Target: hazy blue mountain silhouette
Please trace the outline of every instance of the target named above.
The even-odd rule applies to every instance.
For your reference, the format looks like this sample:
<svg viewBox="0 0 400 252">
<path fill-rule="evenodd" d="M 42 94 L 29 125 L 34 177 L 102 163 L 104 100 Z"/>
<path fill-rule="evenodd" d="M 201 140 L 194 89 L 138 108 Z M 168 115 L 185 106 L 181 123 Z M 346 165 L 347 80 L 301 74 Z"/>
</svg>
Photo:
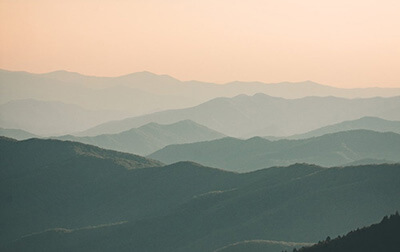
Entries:
<svg viewBox="0 0 400 252">
<path fill-rule="evenodd" d="M 27 99 L 31 99 L 47 101 L 57 101 L 69 104 L 75 104 L 86 109 L 95 110 L 107 110 L 118 111 L 122 116 L 120 118 L 173 108 L 181 108 L 195 105 L 201 102 L 195 99 L 174 95 L 166 95 L 151 93 L 135 88 L 124 80 L 118 81 L 118 78 L 85 76 L 80 74 L 63 71 L 58 71 L 46 74 L 33 74 L 25 72 L 15 72 L 0 70 L 0 99 L 0 103 L 4 103 L 15 100 Z M 146 87 L 149 83 L 140 82 L 143 87 Z"/>
<path fill-rule="evenodd" d="M 38 137 L 38 136 L 29 132 L 18 129 L 10 129 L 0 128 L 0 136 L 11 138 L 18 140 L 24 140 L 26 139 Z"/>
<path fill-rule="evenodd" d="M 393 212 L 400 207 L 398 196 L 400 192 L 400 165 L 377 165 L 326 169 L 310 165 L 297 165 L 267 169 L 245 174 L 238 174 L 207 168 L 191 163 L 180 163 L 172 166 L 134 170 L 132 172 L 139 171 L 153 177 L 152 171 L 165 171 L 164 175 L 173 173 L 172 180 L 158 180 L 159 184 L 152 183 L 148 190 L 165 187 L 190 189 L 201 187 L 200 183 L 212 183 L 198 178 L 205 175 L 210 178 L 218 177 L 221 181 L 213 180 L 214 190 L 187 197 L 186 202 L 169 211 L 164 211 L 164 215 L 120 223 L 104 222 L 105 225 L 79 228 L 53 229 L 23 237 L 5 245 L 3 251 L 133 251 L 200 251 L 204 252 L 213 251 L 231 244 L 248 240 L 269 240 L 303 242 L 317 242 L 321 237 L 341 235 L 350 230 L 376 222 L 383 216 Z M 189 185 L 178 187 L 189 178 L 192 178 Z M 165 191 L 165 195 L 173 196 L 172 191 Z M 182 177 L 182 172 L 192 176 Z M 114 186 L 107 189 L 112 192 Z M 146 204 L 137 204 L 141 207 Z"/>
<path fill-rule="evenodd" d="M 331 133 L 336 133 L 336 132 L 352 130 L 361 129 L 370 130 L 380 132 L 393 132 L 399 134 L 400 132 L 400 121 L 392 121 L 386 120 L 376 117 L 364 117 L 354 120 L 346 121 L 339 123 L 323 127 L 303 134 L 294 135 L 285 137 L 264 137 L 270 140 L 287 139 L 303 139 L 313 137 L 320 136 Z"/>
<path fill-rule="evenodd" d="M 143 155 L 147 155 L 168 145 L 172 144 L 189 143 L 212 140 L 225 137 L 225 135 L 189 120 L 185 120 L 172 124 L 166 125 L 162 125 L 155 123 L 150 123 L 143 126 L 116 134 L 107 134 L 90 137 L 77 137 L 70 135 L 58 137 L 56 139 L 75 141 L 90 144 L 104 148 L 109 149 Z"/>
<path fill-rule="evenodd" d="M 194 107 L 183 109 L 169 110 L 127 119 L 105 123 L 83 132 L 79 135 L 90 136 L 108 133 L 117 133 L 152 122 L 168 124 L 188 119 L 227 135 L 237 137 L 293 135 L 310 131 L 328 125 L 367 116 L 372 116 L 384 118 L 388 120 L 400 120 L 400 97 L 359 99 L 349 99 L 330 97 L 309 97 L 291 100 L 269 96 L 262 94 L 251 96 L 242 95 L 232 98 L 217 98 Z"/>
<path fill-rule="evenodd" d="M 5 91 L 12 90 L 10 99 L 17 99 L 30 98 L 43 99 L 43 97 L 20 97 L 28 94 L 20 87 L 45 87 L 47 90 L 52 91 L 51 85 L 56 86 L 64 87 L 64 83 L 76 87 L 103 88 L 111 88 L 117 86 L 123 86 L 149 94 L 181 97 L 181 99 L 191 99 L 196 103 L 218 97 L 230 97 L 242 94 L 253 95 L 257 93 L 264 93 L 273 96 L 288 98 L 299 98 L 309 96 L 334 96 L 351 98 L 360 97 L 373 97 L 377 96 L 386 97 L 400 95 L 400 88 L 361 88 L 347 89 L 337 88 L 319 84 L 311 81 L 295 82 L 285 82 L 268 84 L 260 82 L 251 82 L 235 81 L 224 84 L 219 84 L 196 81 L 181 81 L 168 75 L 160 75 L 145 71 L 128 74 L 116 77 L 106 77 L 86 76 L 78 73 L 61 70 L 43 74 L 35 74 L 24 72 L 16 72 L 0 70 L 0 79 L 2 82 L 2 87 L 6 87 Z M 30 95 L 39 95 L 39 93 L 33 93 Z"/>
<path fill-rule="evenodd" d="M 59 71 L 43 74 L 33 74 L 25 72 L 16 72 L 0 70 L 0 105 L 14 100 L 31 99 L 46 101 L 56 101 L 68 104 L 74 104 L 89 110 L 98 110 L 115 111 L 115 120 L 170 109 L 175 109 L 191 107 L 218 97 L 232 97 L 240 94 L 251 95 L 261 93 L 278 97 L 291 98 L 301 98 L 309 96 L 317 96 L 322 97 L 333 96 L 350 98 L 361 97 L 373 97 L 378 96 L 385 97 L 400 96 L 400 88 L 376 88 L 354 89 L 343 89 L 326 86 L 309 81 L 294 83 L 287 82 L 271 84 L 256 82 L 242 82 L 238 81 L 220 85 L 216 84 L 196 81 L 181 81 L 167 75 L 159 75 L 148 72 L 139 72 L 117 77 L 104 77 L 86 76 L 78 73 Z M 281 121 L 276 124 L 271 123 L 259 128 L 252 129 L 244 134 L 245 136 L 256 135 L 290 135 L 312 130 L 325 125 L 366 116 L 379 116 L 374 113 L 360 114 L 356 117 L 344 117 L 311 128 L 307 128 L 302 132 L 294 132 L 285 130 L 279 131 Z M 212 124 L 205 124 L 192 118 L 186 117 L 168 121 L 154 121 L 160 123 L 171 123 L 186 119 L 190 119 L 226 134 L 237 135 L 214 128 Z M 141 126 L 152 121 L 148 121 L 143 123 L 130 126 L 119 131 L 109 132 L 100 132 L 94 135 L 106 133 L 117 133 Z M 387 119 L 394 119 L 384 114 L 382 116 Z M 398 112 L 398 107 L 394 109 L 391 113 Z M 263 118 L 267 114 L 258 114 Z M 250 110 L 248 116 L 253 116 Z M 254 118 L 249 123 L 256 122 Z M 46 132 L 47 136 L 53 132 Z M 327 114 L 332 113 L 328 109 Z M 276 120 L 276 117 L 269 120 Z M 218 125 L 218 120 L 214 124 Z"/>
<path fill-rule="evenodd" d="M 310 163 L 325 166 L 324 167 L 345 165 L 363 159 L 365 164 L 369 159 L 373 164 L 377 160 L 385 160 L 389 162 L 400 162 L 400 135 L 390 132 L 383 133 L 365 130 L 354 130 L 341 132 L 306 139 L 296 140 L 285 140 L 271 141 L 263 138 L 257 137 L 245 140 L 230 138 L 225 138 L 217 140 L 189 144 L 173 145 L 168 146 L 148 156 L 166 163 L 173 163 L 179 161 L 194 161 L 209 166 L 222 168 L 233 171 L 250 171 L 266 167 L 288 165 L 300 162 Z"/>
<path fill-rule="evenodd" d="M 76 105 L 59 102 L 49 101 L 42 101 L 30 99 L 22 100 L 11 101 L 4 104 L 0 105 L 0 127 L 6 128 L 19 129 L 39 135 L 51 135 L 64 134 L 74 132 L 81 131 L 94 126 L 100 123 L 125 117 L 120 113 L 115 111 L 95 110 L 91 110 L 85 109 Z"/>
</svg>

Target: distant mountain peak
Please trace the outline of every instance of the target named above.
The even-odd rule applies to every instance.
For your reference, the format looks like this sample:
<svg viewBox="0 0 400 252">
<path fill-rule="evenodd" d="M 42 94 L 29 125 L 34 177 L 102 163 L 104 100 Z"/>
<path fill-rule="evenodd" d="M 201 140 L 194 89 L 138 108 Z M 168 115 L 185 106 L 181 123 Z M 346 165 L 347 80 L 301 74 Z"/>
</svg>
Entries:
<svg viewBox="0 0 400 252">
<path fill-rule="evenodd" d="M 169 81 L 180 82 L 179 80 L 169 75 L 163 74 L 157 74 L 147 71 L 143 71 L 139 72 L 136 72 L 124 75 L 117 77 L 118 78 L 131 78 L 147 80 L 161 80 L 161 79 Z"/>
</svg>

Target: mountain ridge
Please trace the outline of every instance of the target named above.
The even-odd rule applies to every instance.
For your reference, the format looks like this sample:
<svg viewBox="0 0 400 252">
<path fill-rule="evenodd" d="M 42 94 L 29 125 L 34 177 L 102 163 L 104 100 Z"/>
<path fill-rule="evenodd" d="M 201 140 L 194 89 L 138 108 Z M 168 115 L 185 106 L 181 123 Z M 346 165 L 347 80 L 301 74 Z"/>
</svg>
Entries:
<svg viewBox="0 0 400 252">
<path fill-rule="evenodd" d="M 134 248 L 146 252 L 170 251 L 181 252 L 186 251 L 201 252 L 210 252 L 228 245 L 246 240 L 270 240 L 304 242 L 316 242 L 323 235 L 340 235 L 349 230 L 376 222 L 382 216 L 392 212 L 400 206 L 396 196 L 400 189 L 397 181 L 400 175 L 399 164 L 395 165 L 374 165 L 325 169 L 317 166 L 299 165 L 266 169 L 251 173 L 235 174 L 224 172 L 223 174 L 240 178 L 242 184 L 231 184 L 228 190 L 219 189 L 216 193 L 207 193 L 200 197 L 189 198 L 182 204 L 165 215 L 96 228 L 73 230 L 56 229 L 17 240 L 11 243 L 5 251 L 17 251 L 23 247 L 26 251 L 34 251 L 39 245 L 42 251 L 51 251 L 57 247 L 59 251 L 130 251 Z M 199 165 L 197 171 L 204 170 Z M 143 173 L 150 170 L 142 168 Z M 187 163 L 181 163 L 183 169 Z M 371 200 L 378 204 L 370 204 Z M 312 214 L 316 211 L 321 214 Z"/>
<path fill-rule="evenodd" d="M 400 120 L 400 97 L 382 98 L 349 99 L 334 97 L 309 97 L 297 99 L 287 99 L 261 94 L 257 94 L 252 96 L 240 95 L 230 98 L 222 97 L 213 99 L 193 107 L 182 109 L 167 110 L 141 116 L 127 118 L 123 120 L 107 122 L 77 134 L 81 136 L 90 136 L 107 133 L 117 133 L 133 127 L 138 127 L 149 122 L 172 123 L 181 120 L 188 119 L 229 136 L 240 137 L 263 136 L 268 135 L 275 136 L 301 133 L 316 129 L 327 125 L 355 119 L 365 116 L 380 116 L 389 120 Z M 345 109 L 352 106 L 352 110 Z"/>
<path fill-rule="evenodd" d="M 233 138 L 224 138 L 207 142 L 177 145 L 171 145 L 147 156 L 168 163 L 173 163 L 180 160 L 189 160 L 210 166 L 228 169 L 234 171 L 249 171 L 274 166 L 281 166 L 302 162 L 311 163 L 323 166 L 338 166 L 353 162 L 360 160 L 377 159 L 383 159 L 392 162 L 400 162 L 400 135 L 395 133 L 389 132 L 384 133 L 365 130 L 353 130 L 349 131 L 339 132 L 305 139 L 293 140 L 285 139 L 274 141 L 259 137 L 255 137 L 244 140 Z"/>
<path fill-rule="evenodd" d="M 147 155 L 168 145 L 182 143 L 189 143 L 203 141 L 207 141 L 225 137 L 225 135 L 189 120 L 184 120 L 169 124 L 162 124 L 151 122 L 137 128 L 133 128 L 116 134 L 104 134 L 91 137 L 77 137 L 69 135 L 54 138 L 57 139 L 75 141 L 95 145 L 104 148 L 109 149 L 143 155 Z"/>
<path fill-rule="evenodd" d="M 400 133 L 400 121 L 392 121 L 383 119 L 378 117 L 374 117 L 366 116 L 367 117 L 362 117 L 358 119 L 345 121 L 339 123 L 326 126 L 322 127 L 318 129 L 301 134 L 293 135 L 291 136 L 273 137 L 266 136 L 265 138 L 270 140 L 291 139 L 303 139 L 317 136 L 321 136 L 325 134 L 351 130 L 360 129 L 370 130 L 380 132 L 389 132 Z"/>
<path fill-rule="evenodd" d="M 114 119 L 121 119 L 127 116 L 136 116 L 169 109 L 178 109 L 192 107 L 218 97 L 233 97 L 240 94 L 253 95 L 259 93 L 263 93 L 273 96 L 293 99 L 309 96 L 316 96 L 320 97 L 331 96 L 354 98 L 371 97 L 378 96 L 391 97 L 400 95 L 400 88 L 384 89 L 377 88 L 371 89 L 359 89 L 349 90 L 320 85 L 309 81 L 298 83 L 283 82 L 276 84 L 269 84 L 257 82 L 246 83 L 238 82 L 218 85 L 211 83 L 195 81 L 181 81 L 167 75 L 158 75 L 146 72 L 129 74 L 117 77 L 104 77 L 88 76 L 77 73 L 62 71 L 40 74 L 35 74 L 24 72 L 14 72 L 3 70 L 0 74 L 0 103 L 23 99 L 33 99 L 45 101 L 54 100 L 70 104 L 75 104 L 86 109 L 96 109 L 118 111 L 125 115 Z M 205 125 L 211 128 L 211 125 Z"/>
</svg>

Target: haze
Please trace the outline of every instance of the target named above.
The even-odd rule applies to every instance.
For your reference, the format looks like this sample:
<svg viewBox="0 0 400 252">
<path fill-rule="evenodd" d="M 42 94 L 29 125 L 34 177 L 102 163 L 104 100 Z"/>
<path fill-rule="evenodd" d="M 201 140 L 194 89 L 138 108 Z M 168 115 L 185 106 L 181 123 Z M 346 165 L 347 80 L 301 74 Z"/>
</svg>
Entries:
<svg viewBox="0 0 400 252">
<path fill-rule="evenodd" d="M 310 0 L 304 1 L 260 1 L 256 0 L 242 1 L 224 0 L 214 1 L 206 0 L 200 1 L 188 0 L 184 1 L 138 0 L 134 1 L 118 0 L 57 1 L 53 0 L 0 0 L 0 68 L 10 70 L 22 70 L 37 73 L 48 72 L 61 69 L 97 76 L 116 76 L 145 70 L 161 74 L 168 74 L 183 80 L 196 80 L 221 83 L 235 80 L 273 82 L 310 80 L 338 87 L 400 87 L 400 17 L 400 2 L 395 0 L 373 1 L 358 0 L 348 1 L 343 0 L 327 1 Z"/>
</svg>

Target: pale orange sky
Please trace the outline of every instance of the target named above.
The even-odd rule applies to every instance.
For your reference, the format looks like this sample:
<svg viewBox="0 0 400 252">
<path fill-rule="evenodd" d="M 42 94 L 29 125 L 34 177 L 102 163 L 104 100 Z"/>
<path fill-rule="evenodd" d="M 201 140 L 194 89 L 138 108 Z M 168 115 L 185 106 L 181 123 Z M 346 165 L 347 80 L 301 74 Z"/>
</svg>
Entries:
<svg viewBox="0 0 400 252">
<path fill-rule="evenodd" d="M 324 84 L 341 87 L 400 87 L 400 1 L 393 0 L 240 0 L 66 0 L 0 0 L 0 68 L 10 70 L 21 70 L 40 73 L 63 69 L 90 75 L 105 76 L 115 76 L 145 70 L 160 74 L 168 74 L 182 80 L 197 80 L 223 83 L 235 80 L 272 82 L 312 80 Z"/>
</svg>

